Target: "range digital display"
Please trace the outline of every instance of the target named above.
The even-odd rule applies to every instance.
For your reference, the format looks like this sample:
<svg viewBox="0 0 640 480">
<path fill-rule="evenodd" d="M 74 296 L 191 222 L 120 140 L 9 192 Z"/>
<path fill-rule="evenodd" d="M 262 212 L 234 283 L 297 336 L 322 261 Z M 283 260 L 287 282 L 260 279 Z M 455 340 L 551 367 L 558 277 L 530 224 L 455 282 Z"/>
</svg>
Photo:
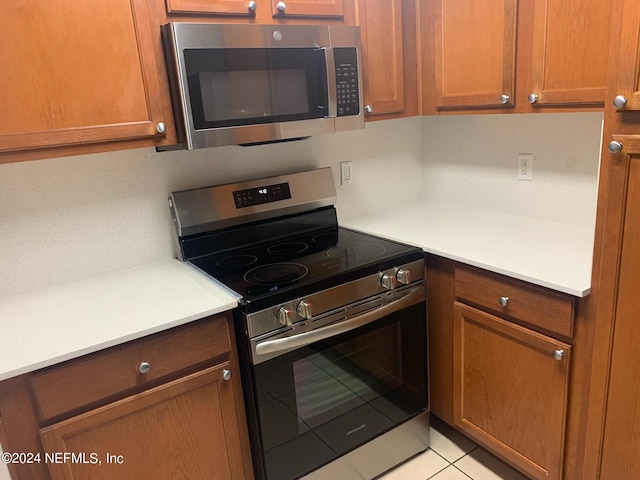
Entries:
<svg viewBox="0 0 640 480">
<path fill-rule="evenodd" d="M 243 190 L 233 191 L 233 195 L 236 208 L 241 208 L 274 202 L 292 198 L 288 182 L 279 184 L 264 186 Z"/>
</svg>

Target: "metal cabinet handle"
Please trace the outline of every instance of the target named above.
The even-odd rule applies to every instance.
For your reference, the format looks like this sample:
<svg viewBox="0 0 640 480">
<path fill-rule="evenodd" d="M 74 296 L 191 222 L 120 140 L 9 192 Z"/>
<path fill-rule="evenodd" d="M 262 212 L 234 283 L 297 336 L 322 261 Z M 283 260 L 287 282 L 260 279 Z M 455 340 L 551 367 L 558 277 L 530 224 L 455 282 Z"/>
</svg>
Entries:
<svg viewBox="0 0 640 480">
<path fill-rule="evenodd" d="M 510 98 L 510 96 L 506 94 L 502 94 L 500 97 L 500 103 L 502 104 L 506 104 L 509 102 Z"/>
<path fill-rule="evenodd" d="M 538 96 L 537 94 L 533 93 L 532 93 L 528 95 L 528 99 L 529 103 L 533 104 L 537 102 L 539 97 Z"/>
<path fill-rule="evenodd" d="M 368 104 L 364 107 L 366 113 L 369 114 L 373 112 L 373 108 L 372 105 Z"/>
<path fill-rule="evenodd" d="M 559 361 L 563 359 L 565 355 L 565 351 L 561 349 L 557 349 L 553 351 L 553 356 L 555 360 Z"/>
<path fill-rule="evenodd" d="M 612 103 L 616 109 L 623 109 L 627 106 L 628 102 L 625 96 L 621 95 L 617 95 L 614 99 Z"/>
<path fill-rule="evenodd" d="M 166 131 L 166 127 L 165 123 L 161 122 L 159 122 L 156 126 L 156 130 L 158 134 L 164 134 Z"/>
<path fill-rule="evenodd" d="M 617 141 L 611 141 L 608 146 L 608 149 L 610 152 L 615 154 L 621 152 L 623 148 L 623 144 L 621 142 Z"/>
<path fill-rule="evenodd" d="M 284 14 L 286 9 L 286 3 L 283 1 L 281 1 L 277 3 L 277 10 L 282 14 Z"/>
<path fill-rule="evenodd" d="M 146 374 L 150 371 L 151 367 L 150 363 L 144 361 L 140 363 L 138 367 L 138 372 L 141 374 Z"/>
<path fill-rule="evenodd" d="M 247 7 L 250 12 L 255 12 L 257 8 L 257 4 L 256 1 L 252 0 L 248 2 Z"/>
<path fill-rule="evenodd" d="M 501 306 L 505 307 L 509 304 L 509 300 L 510 300 L 508 296 L 502 296 L 499 298 L 499 302 Z"/>
<path fill-rule="evenodd" d="M 224 369 L 222 372 L 222 377 L 224 381 L 229 381 L 232 377 L 232 373 L 230 370 Z"/>
</svg>

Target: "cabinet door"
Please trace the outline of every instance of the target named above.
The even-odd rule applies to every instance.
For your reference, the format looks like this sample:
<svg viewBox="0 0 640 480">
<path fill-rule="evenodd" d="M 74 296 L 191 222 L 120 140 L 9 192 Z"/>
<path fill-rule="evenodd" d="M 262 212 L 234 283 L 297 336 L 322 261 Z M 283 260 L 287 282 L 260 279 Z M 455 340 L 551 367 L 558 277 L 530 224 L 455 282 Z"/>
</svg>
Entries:
<svg viewBox="0 0 640 480">
<path fill-rule="evenodd" d="M 156 125 L 163 120 L 153 39 L 145 0 L 99 0 L 88 3 L 71 0 L 59 0 L 52 2 L 26 0 L 18 2 L 5 2 L 0 20 L 0 37 L 3 47 L 0 87 L 2 98 L 0 105 L 0 151 L 19 150 L 158 136 Z"/>
<path fill-rule="evenodd" d="M 253 11 L 249 7 L 250 0 L 166 0 L 167 12 L 171 14 L 174 13 L 196 13 L 207 14 L 230 15 L 244 15 L 249 16 L 253 15 Z M 258 2 L 265 0 L 257 0 L 256 7 Z"/>
<path fill-rule="evenodd" d="M 402 112 L 404 108 L 403 68 L 402 5 L 402 0 L 359 0 L 362 49 L 364 93 L 365 115 L 370 116 Z"/>
<path fill-rule="evenodd" d="M 625 97 L 624 105 L 620 103 L 621 109 L 632 110 L 640 110 L 640 64 L 638 60 L 640 56 L 640 3 L 636 0 L 620 0 L 615 3 L 615 8 L 612 14 L 618 16 L 618 21 L 613 23 L 618 30 L 610 33 L 620 40 L 614 43 L 618 49 L 617 81 L 615 94 Z M 606 99 L 610 101 L 614 99 Z"/>
<path fill-rule="evenodd" d="M 344 14 L 344 4 L 342 0 L 271 0 L 273 16 L 299 16 L 322 17 L 342 17 Z"/>
<path fill-rule="evenodd" d="M 562 478 L 562 468 L 569 367 L 571 346 L 460 303 L 454 302 L 454 421 L 456 426 L 534 478 L 552 480 Z"/>
<path fill-rule="evenodd" d="M 623 204 L 621 253 L 619 259 L 619 265 L 617 299 L 613 308 L 615 318 L 606 414 L 600 475 L 600 479 L 633 480 L 640 478 L 640 397 L 640 330 L 637 325 L 640 314 L 640 297 L 637 292 L 640 281 L 640 193 L 640 136 L 636 137 L 616 137 L 625 147 L 616 168 L 623 168 L 626 172 L 627 184 L 625 193 L 623 186 L 620 195 L 627 195 Z"/>
<path fill-rule="evenodd" d="M 84 453 L 86 457 L 63 463 L 47 463 L 52 479 L 79 480 L 146 479 L 181 478 L 193 480 L 228 479 L 245 479 L 248 474 L 242 460 L 240 435 L 234 393 L 236 379 L 223 381 L 223 370 L 229 367 L 226 363 L 193 374 L 145 392 L 41 429 L 41 438 L 46 452 L 61 452 Z"/>
<path fill-rule="evenodd" d="M 532 69 L 532 90 L 529 101 L 535 105 L 552 105 L 591 104 L 600 105 L 604 103 L 607 68 L 609 29 L 609 4 L 600 0 L 535 0 Z"/>
<path fill-rule="evenodd" d="M 435 39 L 435 72 L 436 106 L 440 108 L 453 107 L 512 107 L 514 94 L 517 0 L 436 0 Z"/>
</svg>

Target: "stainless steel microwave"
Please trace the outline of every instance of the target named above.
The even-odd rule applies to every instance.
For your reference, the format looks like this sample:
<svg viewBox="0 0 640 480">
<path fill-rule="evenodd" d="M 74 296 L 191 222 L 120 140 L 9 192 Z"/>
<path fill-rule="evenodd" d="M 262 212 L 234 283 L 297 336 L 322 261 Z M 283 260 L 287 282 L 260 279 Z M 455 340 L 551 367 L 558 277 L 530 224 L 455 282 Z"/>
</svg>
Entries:
<svg viewBox="0 0 640 480">
<path fill-rule="evenodd" d="M 247 145 L 308 137 L 312 135 L 364 128 L 359 27 L 318 25 L 258 25 L 170 23 L 162 27 L 179 147 L 190 149 L 227 145 Z"/>
</svg>

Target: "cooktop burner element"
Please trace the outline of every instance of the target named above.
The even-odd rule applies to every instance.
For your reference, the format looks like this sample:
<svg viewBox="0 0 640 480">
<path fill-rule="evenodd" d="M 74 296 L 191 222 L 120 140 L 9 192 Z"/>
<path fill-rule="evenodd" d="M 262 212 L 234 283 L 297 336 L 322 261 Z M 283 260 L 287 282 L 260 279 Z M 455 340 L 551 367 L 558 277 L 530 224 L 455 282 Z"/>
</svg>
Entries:
<svg viewBox="0 0 640 480">
<path fill-rule="evenodd" d="M 257 257 L 253 255 L 234 255 L 227 257 L 223 258 L 217 261 L 216 265 L 221 268 L 226 269 L 241 269 L 249 266 L 257 262 Z"/>
<path fill-rule="evenodd" d="M 334 232 L 319 234 L 312 237 L 312 241 L 319 244 L 326 245 L 335 245 L 339 241 L 344 241 L 348 238 L 348 234 L 343 231 L 338 232 Z"/>
<path fill-rule="evenodd" d="M 304 252 L 309 248 L 307 244 L 302 242 L 285 242 L 283 243 L 279 243 L 268 248 L 267 252 L 273 255 L 283 255 L 300 254 Z"/>
<path fill-rule="evenodd" d="M 244 280 L 255 285 L 275 285 L 273 286 L 286 285 L 295 282 L 306 276 L 308 272 L 308 268 L 303 265 L 292 263 L 274 263 L 260 266 L 252 269 L 245 273 Z"/>
<path fill-rule="evenodd" d="M 330 248 L 326 251 L 327 256 L 334 258 L 339 257 L 343 257 L 349 260 L 357 262 L 361 259 L 366 262 L 369 259 L 373 259 L 385 254 L 387 250 L 384 246 L 376 243 L 366 242 L 361 242 L 350 245 L 338 246 Z"/>
</svg>

